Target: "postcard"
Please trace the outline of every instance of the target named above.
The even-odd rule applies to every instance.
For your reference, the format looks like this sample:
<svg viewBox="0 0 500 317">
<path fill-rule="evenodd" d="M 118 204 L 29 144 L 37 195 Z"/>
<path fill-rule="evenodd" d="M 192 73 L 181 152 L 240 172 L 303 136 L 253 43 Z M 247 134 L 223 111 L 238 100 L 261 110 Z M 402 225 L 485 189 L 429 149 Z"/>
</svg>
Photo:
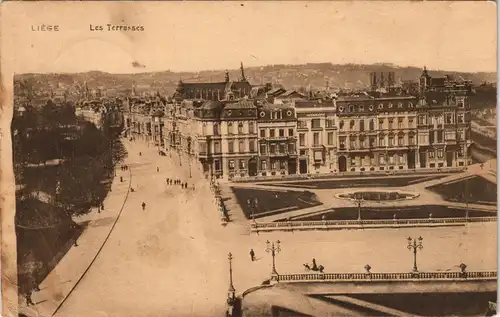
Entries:
<svg viewBox="0 0 500 317">
<path fill-rule="evenodd" d="M 379 316 L 493 316 L 496 312 L 497 284 L 497 42 L 495 4 L 487 2 L 216 2 L 10 2 L 1 4 L 0 68 L 1 72 L 1 160 L 2 316 L 48 317 Z"/>
</svg>

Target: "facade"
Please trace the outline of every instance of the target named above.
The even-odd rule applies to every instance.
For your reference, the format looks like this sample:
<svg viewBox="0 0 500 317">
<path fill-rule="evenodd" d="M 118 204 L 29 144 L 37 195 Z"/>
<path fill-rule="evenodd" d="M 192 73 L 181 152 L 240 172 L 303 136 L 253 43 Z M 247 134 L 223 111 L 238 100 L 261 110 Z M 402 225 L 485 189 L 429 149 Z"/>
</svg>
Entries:
<svg viewBox="0 0 500 317">
<path fill-rule="evenodd" d="M 253 176 L 257 176 L 257 138 L 256 115 L 257 110 L 253 102 L 245 100 L 237 101 L 207 101 L 194 109 L 192 121 L 193 127 L 191 136 L 194 141 L 195 155 L 202 165 L 203 171 L 208 175 L 219 178 L 224 177 L 231 178 Z"/>
<path fill-rule="evenodd" d="M 305 96 L 268 85 L 252 87 L 245 78 L 242 67 L 240 80 L 232 83 L 226 75 L 226 83 L 197 83 L 185 84 L 181 82 L 170 103 L 160 98 L 128 98 L 126 104 L 126 124 L 130 135 L 142 138 L 179 155 L 186 155 L 200 165 L 207 177 L 230 178 L 322 173 L 365 172 L 464 167 L 470 163 L 468 151 L 470 144 L 470 106 L 468 98 L 470 87 L 467 81 L 453 82 L 449 76 L 442 79 L 432 78 L 425 69 L 419 82 L 419 95 L 385 94 L 380 92 L 338 96 L 330 94 Z M 225 86 L 223 98 L 219 91 Z"/>
<path fill-rule="evenodd" d="M 296 101 L 295 106 L 297 117 L 297 131 L 298 135 L 297 144 L 299 152 L 299 165 L 298 169 L 299 173 L 303 174 L 319 172 L 331 172 L 337 169 L 337 128 L 336 124 L 337 117 L 335 101 L 318 99 L 319 100 L 312 100 Z"/>
<path fill-rule="evenodd" d="M 258 150 L 258 175 L 261 176 L 289 175 L 297 173 L 297 144 L 296 121 L 295 109 L 293 104 L 286 105 L 278 104 L 265 104 L 258 108 L 257 126 L 259 135 Z"/>
<path fill-rule="evenodd" d="M 359 172 L 370 171 L 384 171 L 408 169 L 416 169 L 416 137 L 417 133 L 416 118 L 418 97 L 409 96 L 403 97 L 372 98 L 366 95 L 359 97 L 347 97 L 336 100 L 338 123 L 338 138 L 337 167 L 336 171 L 340 172 L 353 171 Z"/>
</svg>

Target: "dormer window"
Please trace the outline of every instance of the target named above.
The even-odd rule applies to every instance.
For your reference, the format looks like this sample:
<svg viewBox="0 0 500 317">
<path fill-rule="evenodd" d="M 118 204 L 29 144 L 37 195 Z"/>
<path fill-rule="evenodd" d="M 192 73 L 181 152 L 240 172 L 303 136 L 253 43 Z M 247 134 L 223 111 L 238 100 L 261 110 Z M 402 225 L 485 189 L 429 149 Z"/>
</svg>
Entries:
<svg viewBox="0 0 500 317">
<path fill-rule="evenodd" d="M 409 108 L 413 108 L 413 103 L 411 102 L 409 102 L 408 105 Z"/>
<path fill-rule="evenodd" d="M 381 102 L 378 106 L 378 109 L 383 109 L 383 105 Z"/>
<path fill-rule="evenodd" d="M 403 106 L 403 105 L 400 101 L 398 104 L 398 108 L 402 108 Z"/>
<path fill-rule="evenodd" d="M 364 105 L 360 105 L 359 107 L 359 111 L 362 112 L 364 111 Z"/>
<path fill-rule="evenodd" d="M 393 108 L 393 104 L 391 103 L 389 103 L 388 106 L 388 108 Z"/>
<path fill-rule="evenodd" d="M 354 105 L 349 105 L 349 112 L 354 112 Z"/>
</svg>

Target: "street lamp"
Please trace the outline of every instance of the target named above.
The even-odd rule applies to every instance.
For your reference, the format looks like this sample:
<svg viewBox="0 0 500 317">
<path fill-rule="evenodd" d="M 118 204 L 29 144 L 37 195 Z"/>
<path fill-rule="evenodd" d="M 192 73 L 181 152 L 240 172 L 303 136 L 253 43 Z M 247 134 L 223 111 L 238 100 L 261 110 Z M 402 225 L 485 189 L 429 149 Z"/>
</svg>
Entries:
<svg viewBox="0 0 500 317">
<path fill-rule="evenodd" d="M 229 285 L 227 302 L 229 305 L 233 305 L 235 298 L 235 289 L 233 285 L 232 272 L 232 261 L 233 257 L 231 252 L 230 251 L 228 255 L 229 265 Z"/>
<path fill-rule="evenodd" d="M 275 242 L 270 243 L 268 239 L 266 242 L 266 247 L 265 251 L 269 253 L 270 251 L 272 258 L 272 275 L 276 275 L 277 276 L 278 274 L 276 270 L 275 264 L 275 260 L 276 254 L 280 252 L 281 251 L 280 246 L 280 241 L 278 240 Z"/>
<path fill-rule="evenodd" d="M 422 241 L 423 239 L 424 238 L 420 237 L 417 239 L 409 237 L 408 236 L 407 242 L 408 240 L 408 244 L 407 248 L 411 251 L 413 250 L 414 259 L 413 272 L 416 273 L 418 272 L 417 264 L 416 259 L 417 251 L 423 249 Z M 418 243 L 417 241 L 418 239 Z"/>
</svg>

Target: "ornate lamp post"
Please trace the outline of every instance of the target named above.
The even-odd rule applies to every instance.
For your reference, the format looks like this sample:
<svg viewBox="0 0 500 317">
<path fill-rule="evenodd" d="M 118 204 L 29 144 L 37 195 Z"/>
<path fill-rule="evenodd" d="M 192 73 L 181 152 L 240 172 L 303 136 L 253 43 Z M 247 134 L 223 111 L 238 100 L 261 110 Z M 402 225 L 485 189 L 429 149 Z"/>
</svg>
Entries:
<svg viewBox="0 0 500 317">
<path fill-rule="evenodd" d="M 280 243 L 282 243 L 278 240 L 275 242 L 270 243 L 268 239 L 266 242 L 266 247 L 265 251 L 269 253 L 271 253 L 272 259 L 272 274 L 273 276 L 277 276 L 278 274 L 276 270 L 275 264 L 275 260 L 276 254 L 280 252 L 281 251 L 280 247 Z"/>
<path fill-rule="evenodd" d="M 229 283 L 228 296 L 227 301 L 228 305 L 232 305 L 234 304 L 235 296 L 235 289 L 233 285 L 232 272 L 232 258 L 233 260 L 232 254 L 230 251 L 228 255 L 229 265 Z"/>
<path fill-rule="evenodd" d="M 414 259 L 413 272 L 416 273 L 418 272 L 417 263 L 416 261 L 417 251 L 423 249 L 422 239 L 424 238 L 420 237 L 417 239 L 409 237 L 408 238 L 408 243 L 407 248 L 411 251 L 413 251 Z M 418 239 L 418 243 L 417 241 Z"/>
</svg>

